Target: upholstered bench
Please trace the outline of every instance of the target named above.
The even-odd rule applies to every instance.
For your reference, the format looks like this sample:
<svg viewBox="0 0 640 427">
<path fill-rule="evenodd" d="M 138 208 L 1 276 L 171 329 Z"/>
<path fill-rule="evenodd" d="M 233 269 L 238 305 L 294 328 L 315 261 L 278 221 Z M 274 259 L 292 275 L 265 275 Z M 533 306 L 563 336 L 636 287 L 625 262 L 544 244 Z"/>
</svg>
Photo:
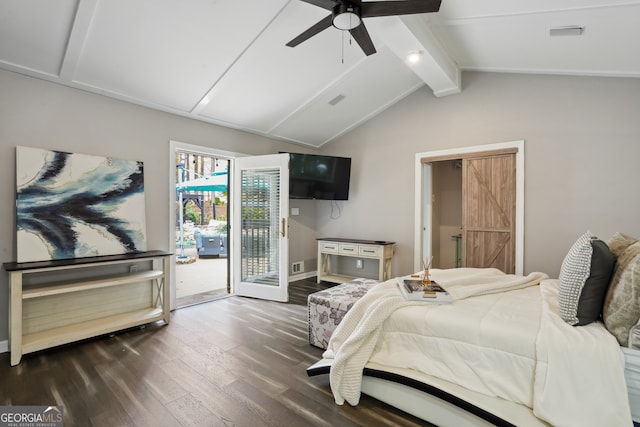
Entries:
<svg viewBox="0 0 640 427">
<path fill-rule="evenodd" d="M 309 343 L 314 346 L 326 349 L 330 338 L 333 332 L 340 323 L 347 311 L 352 307 L 354 303 L 376 284 L 380 283 L 378 280 L 360 278 L 308 295 L 308 313 Z"/>
</svg>

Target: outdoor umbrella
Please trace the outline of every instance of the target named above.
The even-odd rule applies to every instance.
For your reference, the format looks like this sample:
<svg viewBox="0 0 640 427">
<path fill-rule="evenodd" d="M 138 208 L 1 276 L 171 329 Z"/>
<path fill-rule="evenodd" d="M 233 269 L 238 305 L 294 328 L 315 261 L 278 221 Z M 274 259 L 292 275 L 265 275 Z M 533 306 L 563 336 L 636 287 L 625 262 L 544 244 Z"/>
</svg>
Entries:
<svg viewBox="0 0 640 427">
<path fill-rule="evenodd" d="M 223 192 L 227 191 L 228 176 L 227 172 L 215 172 L 213 175 L 192 180 L 176 184 L 176 189 L 179 191 L 200 191 Z"/>
<path fill-rule="evenodd" d="M 184 242 L 182 194 L 183 192 L 198 191 L 207 192 L 226 192 L 228 188 L 228 172 L 214 172 L 211 176 L 207 176 L 188 181 L 180 182 L 176 185 L 176 189 L 179 193 L 180 197 L 180 255 L 177 257 L 181 259 L 187 258 L 184 254 Z"/>
</svg>

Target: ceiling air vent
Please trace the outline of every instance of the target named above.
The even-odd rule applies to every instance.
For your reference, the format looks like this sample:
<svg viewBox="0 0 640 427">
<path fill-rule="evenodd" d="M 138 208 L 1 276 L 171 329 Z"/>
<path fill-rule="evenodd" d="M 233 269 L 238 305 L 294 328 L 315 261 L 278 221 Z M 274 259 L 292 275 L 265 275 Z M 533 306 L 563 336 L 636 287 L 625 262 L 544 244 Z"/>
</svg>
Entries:
<svg viewBox="0 0 640 427">
<path fill-rule="evenodd" d="M 578 36 L 582 35 L 585 27 L 583 26 L 579 26 L 573 25 L 575 26 L 568 26 L 552 28 L 550 30 L 550 36 L 554 37 L 557 36 Z"/>
<path fill-rule="evenodd" d="M 345 97 L 344 95 L 340 94 L 328 102 L 330 105 L 334 106 L 343 100 Z"/>
</svg>

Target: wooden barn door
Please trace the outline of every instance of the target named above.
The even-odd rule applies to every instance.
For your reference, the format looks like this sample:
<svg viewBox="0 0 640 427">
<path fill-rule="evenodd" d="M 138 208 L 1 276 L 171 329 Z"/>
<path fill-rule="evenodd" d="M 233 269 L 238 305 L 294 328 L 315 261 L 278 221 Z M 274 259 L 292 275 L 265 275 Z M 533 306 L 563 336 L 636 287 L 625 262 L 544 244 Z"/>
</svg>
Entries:
<svg viewBox="0 0 640 427">
<path fill-rule="evenodd" d="M 463 222 L 462 258 L 464 267 L 495 267 L 507 273 L 515 273 L 516 166 L 515 153 L 463 158 L 462 218 Z"/>
</svg>

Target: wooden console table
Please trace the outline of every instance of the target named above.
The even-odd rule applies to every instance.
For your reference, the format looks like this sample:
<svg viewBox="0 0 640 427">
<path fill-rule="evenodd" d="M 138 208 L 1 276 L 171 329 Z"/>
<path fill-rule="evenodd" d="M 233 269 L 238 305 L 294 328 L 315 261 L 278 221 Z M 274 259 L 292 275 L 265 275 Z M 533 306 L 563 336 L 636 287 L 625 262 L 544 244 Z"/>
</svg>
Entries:
<svg viewBox="0 0 640 427">
<path fill-rule="evenodd" d="M 17 365 L 24 354 L 112 332 L 161 320 L 168 324 L 170 319 L 169 296 L 170 271 L 168 259 L 172 254 L 159 251 L 151 251 L 139 253 L 52 261 L 2 264 L 9 274 L 9 340 L 12 366 Z"/>
<path fill-rule="evenodd" d="M 351 280 L 357 276 L 341 273 L 334 268 L 332 260 L 338 257 L 345 257 L 373 259 L 378 260 L 378 274 L 376 278 L 381 281 L 386 280 L 391 278 L 392 259 L 394 254 L 395 242 L 360 240 L 337 238 L 323 238 L 318 240 L 318 255 L 317 282 L 325 281 L 336 283 L 343 283 Z"/>
</svg>

